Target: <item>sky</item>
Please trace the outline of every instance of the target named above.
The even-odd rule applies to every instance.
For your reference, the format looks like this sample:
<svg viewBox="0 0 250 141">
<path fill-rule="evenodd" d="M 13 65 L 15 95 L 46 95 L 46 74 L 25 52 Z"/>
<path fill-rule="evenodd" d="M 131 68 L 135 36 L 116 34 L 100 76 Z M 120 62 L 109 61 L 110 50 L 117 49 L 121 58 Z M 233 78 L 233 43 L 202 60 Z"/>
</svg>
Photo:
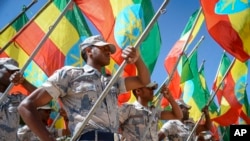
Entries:
<svg viewBox="0 0 250 141">
<path fill-rule="evenodd" d="M 181 34 L 185 27 L 190 17 L 196 10 L 200 8 L 200 1 L 198 0 L 185 1 L 181 0 L 170 0 L 166 8 L 166 12 L 158 17 L 158 22 L 161 35 L 162 44 L 159 56 L 154 70 L 151 77 L 152 80 L 157 82 L 160 86 L 164 82 L 168 75 L 164 67 L 164 61 L 170 50 L 178 39 L 180 38 Z M 186 52 L 188 54 L 203 35 L 205 38 L 201 43 L 198 49 L 198 65 L 200 66 L 204 60 L 205 62 L 205 76 L 207 83 L 209 89 L 211 89 L 214 81 L 221 58 L 224 50 L 214 41 L 208 33 L 206 27 L 205 20 L 202 26 L 196 37 L 191 44 Z M 31 0 L 0 0 L 0 30 L 9 23 L 21 12 L 24 5 L 27 6 L 33 1 Z M 48 1 L 46 0 L 38 0 L 26 13 L 30 18 L 34 16 L 39 9 Z M 164 0 L 152 0 L 155 11 L 157 11 Z M 91 25 L 89 25 L 93 34 L 98 34 L 97 30 Z M 247 88 L 247 92 L 250 93 L 250 87 L 248 84 Z M 228 55 L 231 59 L 233 58 L 229 53 Z M 248 76 L 248 82 L 250 82 L 250 78 Z"/>
</svg>

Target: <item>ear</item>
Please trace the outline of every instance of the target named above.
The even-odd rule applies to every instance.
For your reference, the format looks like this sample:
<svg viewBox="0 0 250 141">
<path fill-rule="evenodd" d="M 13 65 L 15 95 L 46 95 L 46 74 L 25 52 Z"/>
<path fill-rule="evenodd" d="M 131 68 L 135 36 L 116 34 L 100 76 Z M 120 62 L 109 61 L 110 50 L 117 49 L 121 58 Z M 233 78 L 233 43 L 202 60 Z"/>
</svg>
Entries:
<svg viewBox="0 0 250 141">
<path fill-rule="evenodd" d="M 142 92 L 142 90 L 141 89 L 137 89 L 135 90 L 137 95 L 140 96 Z"/>
<path fill-rule="evenodd" d="M 86 54 L 91 54 L 92 54 L 91 49 L 92 51 L 91 47 L 87 47 L 85 50 Z M 89 56 L 90 55 L 88 55 L 88 56 Z"/>
<path fill-rule="evenodd" d="M 91 49 L 92 48 L 88 47 L 85 49 L 87 53 L 91 51 Z"/>
</svg>

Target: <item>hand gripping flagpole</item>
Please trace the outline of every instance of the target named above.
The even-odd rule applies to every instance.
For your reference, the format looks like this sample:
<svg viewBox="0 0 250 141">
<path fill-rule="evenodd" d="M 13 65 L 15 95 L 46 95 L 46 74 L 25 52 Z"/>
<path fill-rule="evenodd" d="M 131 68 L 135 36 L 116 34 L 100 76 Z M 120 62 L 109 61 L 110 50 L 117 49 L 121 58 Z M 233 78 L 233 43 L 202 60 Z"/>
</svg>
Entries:
<svg viewBox="0 0 250 141">
<path fill-rule="evenodd" d="M 173 75 L 176 70 L 181 57 L 179 57 L 178 60 L 170 74 L 169 77 L 167 77 L 158 89 L 156 93 L 156 94 L 160 93 L 160 89 L 164 86 L 162 85 L 166 85 L 168 86 L 173 77 Z M 156 114 L 157 110 L 154 110 L 152 113 L 152 115 L 148 123 L 146 128 L 145 128 L 143 136 L 141 140 L 139 141 L 144 141 L 144 140 L 149 129 L 154 118 Z M 196 50 L 199 46 L 202 41 L 204 40 L 204 36 L 202 36 L 200 40 L 197 43 L 193 49 L 190 54 Z M 159 107 L 160 105 L 160 101 L 162 98 L 162 94 L 159 94 L 157 98 L 155 99 L 159 99 L 156 104 L 156 107 Z"/>
<path fill-rule="evenodd" d="M 231 68 L 232 68 L 235 61 L 235 57 L 234 59 L 228 68 L 227 71 L 224 75 L 219 84 L 219 85 L 216 90 L 213 94 L 210 99 L 206 105 L 207 106 L 209 106 L 212 102 L 212 101 L 214 98 L 216 94 L 222 85 L 224 80 L 229 72 Z M 192 135 L 198 126 L 198 125 L 201 120 L 202 118 L 203 120 L 204 115 L 204 111 L 201 116 L 197 122 L 196 123 L 188 137 L 186 141 L 189 141 L 190 140 Z"/>
<path fill-rule="evenodd" d="M 22 69 L 20 71 L 22 74 L 26 68 L 33 59 L 38 52 L 41 48 L 44 43 L 45 43 L 47 39 L 53 31 L 54 30 L 56 26 L 60 21 L 63 17 L 73 2 L 73 0 L 70 0 L 62 12 L 56 20 L 54 24 L 51 27 L 47 33 L 39 43 L 38 45 L 32 53 L 27 61 L 24 65 Z M 10 90 L 14 85 L 14 83 L 11 83 L 0 98 L 0 105 L 5 98 Z"/>
<path fill-rule="evenodd" d="M 93 114 L 96 109 L 100 104 L 106 96 L 108 93 L 108 92 L 116 80 L 117 80 L 125 66 L 127 62 L 125 59 L 120 66 L 117 71 L 111 79 L 110 81 L 105 88 L 102 93 L 93 106 L 85 118 L 85 120 L 81 123 L 80 127 L 73 135 L 70 141 L 75 141 L 81 134 L 84 128 L 90 119 L 90 118 Z M 161 6 L 145 29 L 138 39 L 134 46 L 134 48 L 138 48 L 138 47 L 147 35 L 150 30 L 159 16 L 163 13 L 165 7 L 166 7 L 168 0 L 164 0 L 163 4 Z"/>
</svg>

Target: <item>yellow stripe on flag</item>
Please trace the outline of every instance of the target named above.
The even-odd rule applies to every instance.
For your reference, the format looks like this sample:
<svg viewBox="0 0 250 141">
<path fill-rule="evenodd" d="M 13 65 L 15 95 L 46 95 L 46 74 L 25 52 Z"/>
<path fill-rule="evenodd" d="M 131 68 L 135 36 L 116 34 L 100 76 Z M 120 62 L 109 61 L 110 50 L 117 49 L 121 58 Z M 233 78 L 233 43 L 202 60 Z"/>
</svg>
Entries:
<svg viewBox="0 0 250 141">
<path fill-rule="evenodd" d="M 61 47 L 58 49 L 65 55 L 66 55 L 73 45 L 79 40 L 79 36 L 78 33 L 72 24 L 64 17 L 63 17 L 58 24 L 52 33 L 51 32 L 50 38 L 57 47 Z M 61 12 L 52 2 L 45 11 L 43 11 L 35 21 L 35 23 L 44 31 L 45 35 L 51 27 L 58 18 L 61 13 Z"/>
<path fill-rule="evenodd" d="M 191 98 L 187 104 L 193 107 L 190 109 L 190 114 L 192 119 L 193 118 L 194 121 L 197 121 L 201 116 L 201 112 L 199 107 L 197 107 L 197 105 L 193 98 Z"/>
<path fill-rule="evenodd" d="M 14 34 L 15 36 L 16 31 L 12 26 L 11 26 L 7 28 L 4 32 L 0 34 L 0 47 L 1 47 L 5 46 L 12 38 Z"/>
<path fill-rule="evenodd" d="M 78 32 L 77 32 L 75 27 L 70 23 L 66 17 L 63 17 L 62 19 L 53 32 L 50 37 L 50 39 L 54 42 L 57 47 L 59 47 L 60 51 L 66 56 L 66 55 L 74 44 L 79 40 L 79 36 Z"/>
<path fill-rule="evenodd" d="M 110 0 L 110 3 L 112 7 L 114 17 L 117 17 L 117 13 L 118 15 L 121 11 L 122 10 L 129 5 L 131 5 L 135 3 L 131 0 L 121 1 L 114 0 Z"/>
<path fill-rule="evenodd" d="M 245 10 L 237 13 L 228 15 L 229 18 L 232 26 L 238 33 L 238 34 L 242 40 L 243 45 L 245 53 L 246 52 L 249 56 L 250 54 L 250 39 L 249 35 L 250 31 L 249 25 L 250 27 L 250 8 L 249 8 Z"/>
</svg>

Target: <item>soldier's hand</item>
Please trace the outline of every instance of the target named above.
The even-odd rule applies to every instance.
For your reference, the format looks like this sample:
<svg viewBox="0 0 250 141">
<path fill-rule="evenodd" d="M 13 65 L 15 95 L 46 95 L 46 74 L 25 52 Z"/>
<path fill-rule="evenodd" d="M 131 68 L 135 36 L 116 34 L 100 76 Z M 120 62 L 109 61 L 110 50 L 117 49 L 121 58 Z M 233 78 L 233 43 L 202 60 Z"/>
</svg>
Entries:
<svg viewBox="0 0 250 141">
<path fill-rule="evenodd" d="M 14 85 L 22 84 L 24 80 L 23 74 L 19 71 L 14 72 L 10 77 L 9 79 L 13 84 L 14 82 Z"/>
<path fill-rule="evenodd" d="M 122 57 L 128 62 L 126 63 L 132 64 L 130 63 L 135 63 L 139 57 L 139 55 L 140 55 L 138 50 L 131 46 L 129 46 L 125 48 L 122 52 Z"/>
</svg>

